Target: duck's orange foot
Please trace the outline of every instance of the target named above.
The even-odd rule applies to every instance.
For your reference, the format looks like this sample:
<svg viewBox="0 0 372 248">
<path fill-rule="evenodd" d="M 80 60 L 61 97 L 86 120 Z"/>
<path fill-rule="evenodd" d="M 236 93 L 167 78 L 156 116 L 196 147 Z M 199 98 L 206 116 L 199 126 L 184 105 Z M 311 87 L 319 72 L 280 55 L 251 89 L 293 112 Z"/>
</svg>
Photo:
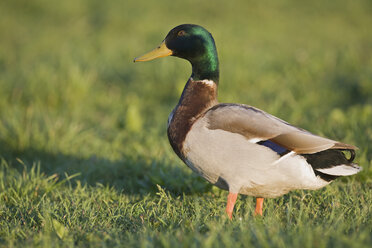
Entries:
<svg viewBox="0 0 372 248">
<path fill-rule="evenodd" d="M 235 203 L 237 199 L 238 193 L 233 193 L 229 192 L 227 201 L 226 212 L 230 220 L 232 219 L 232 215 Z"/>
<path fill-rule="evenodd" d="M 256 208 L 254 214 L 255 216 L 259 215 L 262 216 L 263 208 L 263 202 L 264 198 L 262 198 L 258 197 L 257 199 L 256 197 Z"/>
</svg>

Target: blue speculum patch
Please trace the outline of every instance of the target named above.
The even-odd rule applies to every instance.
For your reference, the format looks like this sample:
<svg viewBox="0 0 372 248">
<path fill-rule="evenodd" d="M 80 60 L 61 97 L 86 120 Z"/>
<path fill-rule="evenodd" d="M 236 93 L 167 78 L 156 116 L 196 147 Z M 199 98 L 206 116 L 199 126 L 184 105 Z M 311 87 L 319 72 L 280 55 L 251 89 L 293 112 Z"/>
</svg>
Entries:
<svg viewBox="0 0 372 248">
<path fill-rule="evenodd" d="M 283 155 L 289 152 L 289 150 L 269 140 L 264 140 L 266 141 L 261 141 L 256 144 L 259 144 L 265 146 L 269 148 L 274 151 L 280 155 Z"/>
</svg>

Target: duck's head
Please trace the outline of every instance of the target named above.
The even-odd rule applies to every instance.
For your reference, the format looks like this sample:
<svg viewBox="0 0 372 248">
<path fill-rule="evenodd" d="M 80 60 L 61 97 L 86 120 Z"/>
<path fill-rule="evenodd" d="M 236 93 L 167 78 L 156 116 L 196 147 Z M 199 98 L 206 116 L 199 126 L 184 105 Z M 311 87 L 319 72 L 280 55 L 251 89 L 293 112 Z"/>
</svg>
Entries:
<svg viewBox="0 0 372 248">
<path fill-rule="evenodd" d="M 171 30 L 160 45 L 152 51 L 134 59 L 134 62 L 149 61 L 158 58 L 169 56 L 174 56 L 188 60 L 192 65 L 192 69 L 193 71 L 192 76 L 194 80 L 201 80 L 206 79 L 218 81 L 219 71 L 217 52 L 214 40 L 211 34 L 204 28 L 198 25 L 190 24 L 184 24 L 176 27 Z"/>
</svg>

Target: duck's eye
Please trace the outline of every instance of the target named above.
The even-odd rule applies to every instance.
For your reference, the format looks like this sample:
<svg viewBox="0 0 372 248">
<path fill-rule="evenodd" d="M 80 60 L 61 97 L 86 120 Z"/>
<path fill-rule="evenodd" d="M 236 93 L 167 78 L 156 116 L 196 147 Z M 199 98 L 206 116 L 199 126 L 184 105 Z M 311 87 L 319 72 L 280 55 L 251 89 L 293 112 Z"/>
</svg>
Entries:
<svg viewBox="0 0 372 248">
<path fill-rule="evenodd" d="M 177 35 L 179 36 L 183 36 L 187 33 L 183 30 L 182 30 L 180 31 L 179 31 Z"/>
</svg>

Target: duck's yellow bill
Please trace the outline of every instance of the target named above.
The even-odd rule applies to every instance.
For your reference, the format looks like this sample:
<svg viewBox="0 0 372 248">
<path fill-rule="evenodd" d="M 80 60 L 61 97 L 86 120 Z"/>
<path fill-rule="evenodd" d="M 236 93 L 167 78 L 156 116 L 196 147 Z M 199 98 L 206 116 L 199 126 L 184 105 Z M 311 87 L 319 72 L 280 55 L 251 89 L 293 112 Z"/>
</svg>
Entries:
<svg viewBox="0 0 372 248">
<path fill-rule="evenodd" d="M 158 47 L 150 52 L 143 55 L 134 59 L 134 62 L 150 61 L 151 60 L 158 58 L 169 56 L 173 54 L 173 52 L 169 49 L 166 46 L 164 40 Z"/>
</svg>

